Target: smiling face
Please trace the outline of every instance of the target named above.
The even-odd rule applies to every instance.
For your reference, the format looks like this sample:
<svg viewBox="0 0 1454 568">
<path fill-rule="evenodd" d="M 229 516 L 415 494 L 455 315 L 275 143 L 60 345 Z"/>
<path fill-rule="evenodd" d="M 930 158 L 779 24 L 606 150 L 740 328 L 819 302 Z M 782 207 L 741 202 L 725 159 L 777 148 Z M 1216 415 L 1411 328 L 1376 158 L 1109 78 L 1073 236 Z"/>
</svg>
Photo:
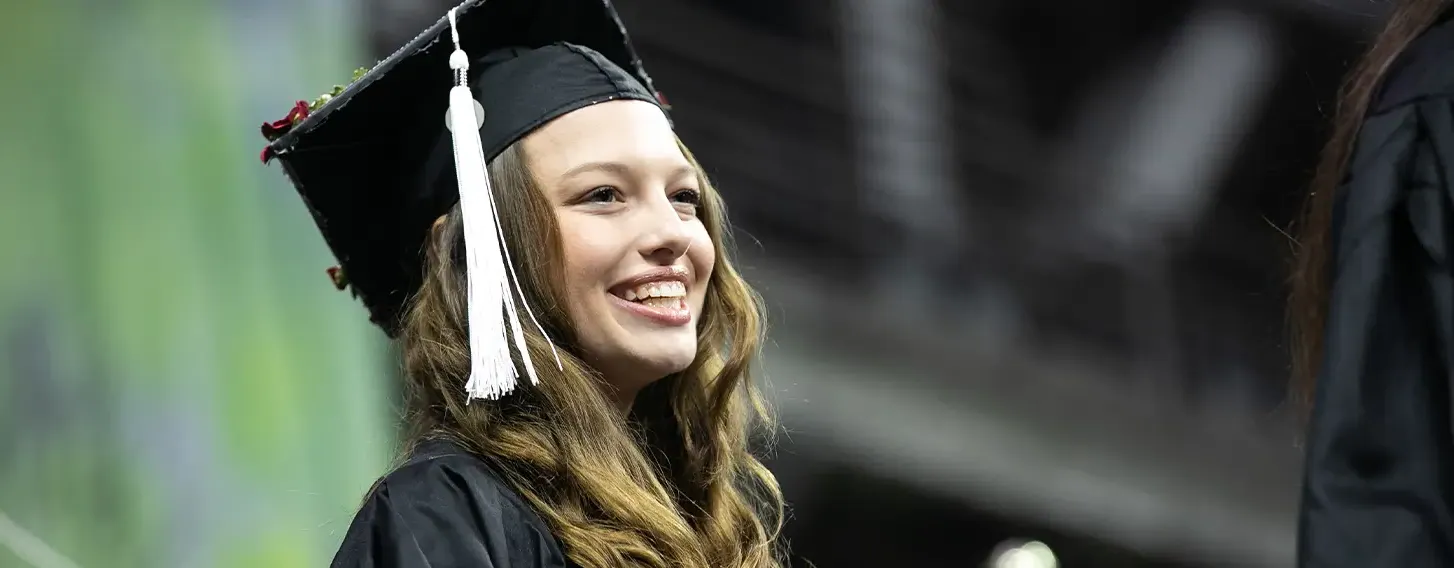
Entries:
<svg viewBox="0 0 1454 568">
<path fill-rule="evenodd" d="M 592 105 L 557 118 L 522 139 L 527 164 L 556 215 L 564 257 L 563 284 L 569 314 L 583 357 L 617 389 L 617 396 L 627 407 L 637 391 L 654 381 L 687 368 L 697 356 L 697 327 L 715 260 L 715 246 L 698 214 L 702 198 L 698 172 L 683 154 L 661 109 L 643 101 L 621 100 Z"/>
</svg>

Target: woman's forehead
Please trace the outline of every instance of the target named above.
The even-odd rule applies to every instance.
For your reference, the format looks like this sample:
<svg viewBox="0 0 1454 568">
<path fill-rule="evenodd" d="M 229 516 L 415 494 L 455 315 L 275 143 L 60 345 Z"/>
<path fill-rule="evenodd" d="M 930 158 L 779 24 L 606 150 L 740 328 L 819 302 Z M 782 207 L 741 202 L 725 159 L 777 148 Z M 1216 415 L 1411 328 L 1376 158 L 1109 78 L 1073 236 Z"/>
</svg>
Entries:
<svg viewBox="0 0 1454 568">
<path fill-rule="evenodd" d="M 619 100 L 592 105 L 560 116 L 524 138 L 525 149 L 533 169 L 541 178 L 554 179 L 579 170 L 590 164 L 608 164 L 631 169 L 679 169 L 690 166 L 682 153 L 666 116 L 657 106 L 643 101 Z"/>
</svg>

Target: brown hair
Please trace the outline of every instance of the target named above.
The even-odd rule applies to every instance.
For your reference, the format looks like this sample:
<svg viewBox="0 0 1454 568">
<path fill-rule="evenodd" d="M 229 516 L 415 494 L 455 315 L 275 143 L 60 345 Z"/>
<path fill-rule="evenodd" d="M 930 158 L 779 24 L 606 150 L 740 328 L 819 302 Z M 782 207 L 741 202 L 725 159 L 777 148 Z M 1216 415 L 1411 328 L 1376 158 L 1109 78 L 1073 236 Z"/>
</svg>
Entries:
<svg viewBox="0 0 1454 568">
<path fill-rule="evenodd" d="M 489 164 L 504 231 L 526 299 L 560 350 L 563 370 L 556 367 L 547 341 L 527 324 L 527 348 L 540 373 L 539 386 L 523 386 L 501 400 L 465 402 L 464 387 L 470 368 L 466 326 L 466 301 L 461 222 L 457 207 L 435 226 L 428 247 L 424 284 L 407 311 L 401 335 L 407 386 L 408 447 L 428 437 L 447 436 L 485 458 L 549 522 L 573 562 L 588 568 L 627 566 L 772 568 L 782 562 L 776 545 L 783 521 L 784 504 L 774 477 L 748 449 L 752 432 L 770 432 L 771 417 L 748 372 L 763 340 L 762 303 L 728 260 L 727 224 L 721 198 L 699 172 L 703 221 L 718 251 L 699 326 L 698 352 L 691 367 L 643 389 L 625 420 L 595 373 L 581 358 L 561 296 L 562 255 L 553 211 L 528 170 L 519 142 Z"/>
<path fill-rule="evenodd" d="M 1335 194 L 1343 180 L 1363 121 L 1390 68 L 1411 43 L 1437 21 L 1454 0 L 1401 0 L 1369 48 L 1350 73 L 1342 86 L 1332 123 L 1332 134 L 1323 149 L 1310 186 L 1302 216 L 1297 225 L 1297 242 L 1288 307 L 1292 370 L 1291 395 L 1297 406 L 1304 411 L 1309 407 L 1321 361 L 1330 282 L 1330 227 Z"/>
</svg>

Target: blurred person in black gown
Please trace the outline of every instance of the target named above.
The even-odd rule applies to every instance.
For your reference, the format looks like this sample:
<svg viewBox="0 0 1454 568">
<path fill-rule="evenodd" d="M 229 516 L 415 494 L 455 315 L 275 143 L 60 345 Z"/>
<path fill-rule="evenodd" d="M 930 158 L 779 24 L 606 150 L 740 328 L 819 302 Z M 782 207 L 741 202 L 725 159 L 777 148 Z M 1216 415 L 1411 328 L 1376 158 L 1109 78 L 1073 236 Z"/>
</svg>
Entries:
<svg viewBox="0 0 1454 568">
<path fill-rule="evenodd" d="M 332 563 L 339 568 L 526 568 L 545 567 L 776 568 L 783 507 L 775 479 L 749 451 L 750 435 L 768 420 L 748 373 L 763 338 L 760 301 L 730 264 L 723 204 L 700 167 L 674 134 L 664 99 L 653 89 L 611 4 L 602 0 L 472 0 L 455 9 L 399 52 L 314 104 L 299 103 L 287 119 L 264 125 L 264 161 L 279 160 L 341 263 L 334 283 L 353 290 L 379 325 L 400 341 L 408 386 L 405 450 L 399 464 L 372 487 Z"/>
<path fill-rule="evenodd" d="M 1454 567 L 1454 438 L 1451 434 L 1451 373 L 1454 369 L 1454 188 L 1454 27 L 1449 0 L 1406 0 L 1398 3 L 1384 28 L 1344 84 L 1330 137 L 1314 178 L 1302 227 L 1289 307 L 1293 334 L 1294 394 L 1310 406 L 1298 546 L 1300 567 Z"/>
</svg>

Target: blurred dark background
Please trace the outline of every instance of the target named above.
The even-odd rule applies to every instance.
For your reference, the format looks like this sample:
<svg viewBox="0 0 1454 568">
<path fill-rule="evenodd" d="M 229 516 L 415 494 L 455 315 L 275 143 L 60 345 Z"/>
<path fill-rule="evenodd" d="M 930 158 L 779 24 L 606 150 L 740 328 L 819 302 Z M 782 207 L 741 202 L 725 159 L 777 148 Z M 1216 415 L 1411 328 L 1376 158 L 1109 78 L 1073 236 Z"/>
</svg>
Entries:
<svg viewBox="0 0 1454 568">
<path fill-rule="evenodd" d="M 1338 81 L 1386 10 L 1383 3 L 1348 0 L 791 0 L 617 0 L 645 64 L 673 106 L 679 131 L 729 198 L 742 265 L 768 301 L 774 328 L 764 367 L 785 426 L 771 461 L 793 506 L 788 532 L 800 566 L 1150 567 L 1291 565 L 1299 462 L 1295 432 L 1284 404 L 1283 281 L 1291 243 L 1285 234 L 1318 151 Z M 1 145 L 4 265 L 35 267 L 3 285 L 7 362 L 0 365 L 2 455 L 22 456 L 0 469 L 0 566 L 315 566 L 328 557 L 356 500 L 388 457 L 392 361 L 347 295 L 333 293 L 321 271 L 332 262 L 282 177 L 255 164 L 256 126 L 404 43 L 453 4 L 442 0 L 232 0 L 95 3 L 23 1 L 0 9 L 0 36 L 9 38 L 4 118 L 19 134 Z"/>
</svg>

